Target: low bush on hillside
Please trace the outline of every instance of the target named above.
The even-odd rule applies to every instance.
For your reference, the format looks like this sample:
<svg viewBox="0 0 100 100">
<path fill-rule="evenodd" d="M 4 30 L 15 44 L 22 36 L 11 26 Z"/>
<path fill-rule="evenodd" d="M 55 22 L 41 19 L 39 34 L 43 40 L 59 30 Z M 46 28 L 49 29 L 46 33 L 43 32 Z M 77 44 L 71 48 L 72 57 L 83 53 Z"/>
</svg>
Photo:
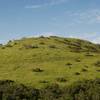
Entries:
<svg viewBox="0 0 100 100">
<path fill-rule="evenodd" d="M 36 68 L 31 71 L 36 72 L 42 72 L 45 71 L 39 68 Z"/>
<path fill-rule="evenodd" d="M 82 47 L 75 46 L 71 45 L 73 46 L 70 45 L 68 46 L 71 50 L 71 52 L 75 52 L 78 53 L 82 51 Z"/>
<path fill-rule="evenodd" d="M 88 52 L 84 55 L 87 56 L 91 56 L 89 57 L 95 56 L 89 52 Z"/>
<path fill-rule="evenodd" d="M 38 98 L 39 93 L 37 89 L 30 88 L 25 86 L 21 84 L 17 84 L 13 81 L 9 80 L 4 80 L 6 81 L 0 81 L 0 100 L 37 100 Z"/>
<path fill-rule="evenodd" d="M 88 70 L 84 68 L 83 67 L 82 72 L 87 72 Z"/>
<path fill-rule="evenodd" d="M 0 48 L 4 49 L 7 47 L 3 46 Z"/>
<path fill-rule="evenodd" d="M 98 47 L 94 46 L 85 45 L 85 48 L 87 48 L 87 51 L 94 52 L 98 52 L 97 48 Z"/>
<path fill-rule="evenodd" d="M 95 64 L 95 66 L 100 67 L 100 61 L 97 61 Z"/>
<path fill-rule="evenodd" d="M 6 47 L 13 47 L 13 45 L 11 44 L 7 44 Z"/>
<path fill-rule="evenodd" d="M 85 68 L 88 68 L 90 66 L 84 65 Z"/>
<path fill-rule="evenodd" d="M 45 42 L 40 42 L 41 45 L 45 45 Z"/>
<path fill-rule="evenodd" d="M 80 75 L 80 72 L 75 72 L 75 75 Z"/>
<path fill-rule="evenodd" d="M 71 66 L 73 64 L 69 62 L 67 63 L 66 64 L 66 65 Z"/>
<path fill-rule="evenodd" d="M 31 49 L 38 48 L 38 46 L 36 45 L 25 45 L 23 46 L 27 49 Z"/>
<path fill-rule="evenodd" d="M 99 68 L 98 70 L 95 71 L 100 72 Z"/>
<path fill-rule="evenodd" d="M 82 61 L 78 58 L 74 60 L 77 62 L 81 62 Z"/>
<path fill-rule="evenodd" d="M 43 80 L 39 81 L 39 83 L 46 83 L 50 82 L 46 80 Z"/>
<path fill-rule="evenodd" d="M 49 48 L 58 48 L 54 45 L 50 45 Z"/>
<path fill-rule="evenodd" d="M 62 82 L 66 82 L 67 80 L 63 77 L 59 77 L 55 79 L 57 80 L 55 81 Z"/>
</svg>

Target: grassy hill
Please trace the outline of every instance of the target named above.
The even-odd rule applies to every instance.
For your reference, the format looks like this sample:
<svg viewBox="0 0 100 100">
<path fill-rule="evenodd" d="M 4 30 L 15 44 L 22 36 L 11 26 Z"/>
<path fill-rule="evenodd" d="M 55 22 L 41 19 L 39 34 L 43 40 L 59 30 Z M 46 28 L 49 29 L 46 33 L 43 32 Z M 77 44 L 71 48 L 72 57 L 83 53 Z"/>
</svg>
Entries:
<svg viewBox="0 0 100 100">
<path fill-rule="evenodd" d="M 60 85 L 61 86 L 67 86 L 72 84 L 77 81 L 82 80 L 87 80 L 91 79 L 100 78 L 100 45 L 98 44 L 94 44 L 88 41 L 77 39 L 69 38 L 55 37 L 57 36 L 46 37 L 40 36 L 42 37 L 34 38 L 24 38 L 20 40 L 9 41 L 6 45 L 1 45 L 0 48 L 0 80 L 12 80 L 18 83 L 19 83 L 23 84 L 27 86 L 31 86 L 37 88 L 42 88 L 49 84 L 56 83 Z"/>
<path fill-rule="evenodd" d="M 9 41 L 6 45 L 0 45 L 0 100 L 100 100 L 100 45 L 98 44 L 94 44 L 88 41 L 84 40 L 77 39 L 71 38 L 65 38 L 53 36 L 47 37 L 40 36 L 42 37 L 34 38 L 25 38 L 18 40 Z"/>
</svg>

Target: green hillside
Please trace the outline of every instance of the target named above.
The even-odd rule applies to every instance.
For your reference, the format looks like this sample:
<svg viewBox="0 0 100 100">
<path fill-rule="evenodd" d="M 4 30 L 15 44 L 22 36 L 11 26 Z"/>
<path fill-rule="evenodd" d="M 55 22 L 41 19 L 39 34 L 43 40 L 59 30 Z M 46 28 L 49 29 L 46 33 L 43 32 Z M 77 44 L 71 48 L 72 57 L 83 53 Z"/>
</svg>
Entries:
<svg viewBox="0 0 100 100">
<path fill-rule="evenodd" d="M 12 80 L 18 83 L 19 83 L 23 84 L 27 86 L 31 86 L 37 88 L 41 88 L 46 86 L 49 84 L 56 83 L 62 86 L 66 86 L 71 84 L 74 82 L 81 80 L 87 79 L 91 79 L 100 78 L 100 45 L 94 44 L 90 42 L 84 40 L 69 38 L 63 38 L 54 36 L 48 37 L 44 37 L 42 36 L 38 38 L 24 38 L 20 40 L 9 41 L 6 45 L 1 45 L 0 48 L 0 80 Z"/>
</svg>

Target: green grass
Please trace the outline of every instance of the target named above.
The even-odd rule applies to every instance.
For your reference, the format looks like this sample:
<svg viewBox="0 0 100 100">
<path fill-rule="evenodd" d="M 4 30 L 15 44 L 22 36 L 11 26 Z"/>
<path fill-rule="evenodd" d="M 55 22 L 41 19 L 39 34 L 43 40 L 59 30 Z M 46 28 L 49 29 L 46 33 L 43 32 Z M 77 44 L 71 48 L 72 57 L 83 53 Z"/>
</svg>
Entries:
<svg viewBox="0 0 100 100">
<path fill-rule="evenodd" d="M 38 38 L 24 38 L 20 40 L 17 40 L 11 41 L 6 45 L 1 46 L 0 49 L 0 80 L 6 80 L 4 79 L 13 80 L 16 82 L 21 83 L 28 86 L 32 86 L 37 88 L 41 88 L 49 84 L 56 83 L 57 83 L 62 86 L 70 85 L 71 84 L 76 81 L 87 79 L 91 79 L 100 78 L 100 71 L 96 71 L 99 70 L 100 70 L 100 68 L 99 66 L 95 66 L 95 63 L 100 60 L 100 46 L 84 40 L 74 39 L 70 38 L 52 37 L 42 37 Z M 37 68 L 39 68 L 44 71 L 41 72 L 36 72 L 32 70 Z M 60 78 L 66 79 L 66 81 L 58 81 L 59 77 Z M 87 53 L 91 54 L 93 56 L 87 56 Z M 88 71 L 82 71 L 82 69 L 86 69 Z M 81 73 L 78 75 L 74 74 L 76 73 Z M 68 65 L 69 62 L 72 65 Z"/>
</svg>

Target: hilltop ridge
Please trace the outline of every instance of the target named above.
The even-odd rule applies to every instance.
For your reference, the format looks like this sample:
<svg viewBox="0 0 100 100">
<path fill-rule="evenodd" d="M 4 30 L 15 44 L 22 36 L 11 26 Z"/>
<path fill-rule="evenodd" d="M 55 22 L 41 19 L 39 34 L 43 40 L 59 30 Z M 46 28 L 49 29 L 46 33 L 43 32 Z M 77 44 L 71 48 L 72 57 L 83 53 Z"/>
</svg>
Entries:
<svg viewBox="0 0 100 100">
<path fill-rule="evenodd" d="M 55 36 L 46 37 L 42 36 L 41 37 L 37 37 L 33 38 L 35 37 L 29 38 L 23 38 L 19 40 L 17 40 L 11 41 L 11 40 L 4 46 L 9 47 L 13 47 L 13 46 L 17 48 L 25 48 L 25 44 L 26 46 L 26 48 L 32 48 L 32 45 L 34 49 L 35 46 L 42 48 L 44 47 L 47 48 L 45 47 L 50 46 L 52 45 L 56 47 L 54 48 L 64 49 L 68 49 L 72 50 L 70 49 L 77 51 L 75 52 L 80 51 L 86 51 L 95 52 L 99 52 L 100 50 L 100 46 L 99 44 L 95 44 L 89 41 L 85 40 L 78 39 L 74 38 L 67 38 Z"/>
</svg>

